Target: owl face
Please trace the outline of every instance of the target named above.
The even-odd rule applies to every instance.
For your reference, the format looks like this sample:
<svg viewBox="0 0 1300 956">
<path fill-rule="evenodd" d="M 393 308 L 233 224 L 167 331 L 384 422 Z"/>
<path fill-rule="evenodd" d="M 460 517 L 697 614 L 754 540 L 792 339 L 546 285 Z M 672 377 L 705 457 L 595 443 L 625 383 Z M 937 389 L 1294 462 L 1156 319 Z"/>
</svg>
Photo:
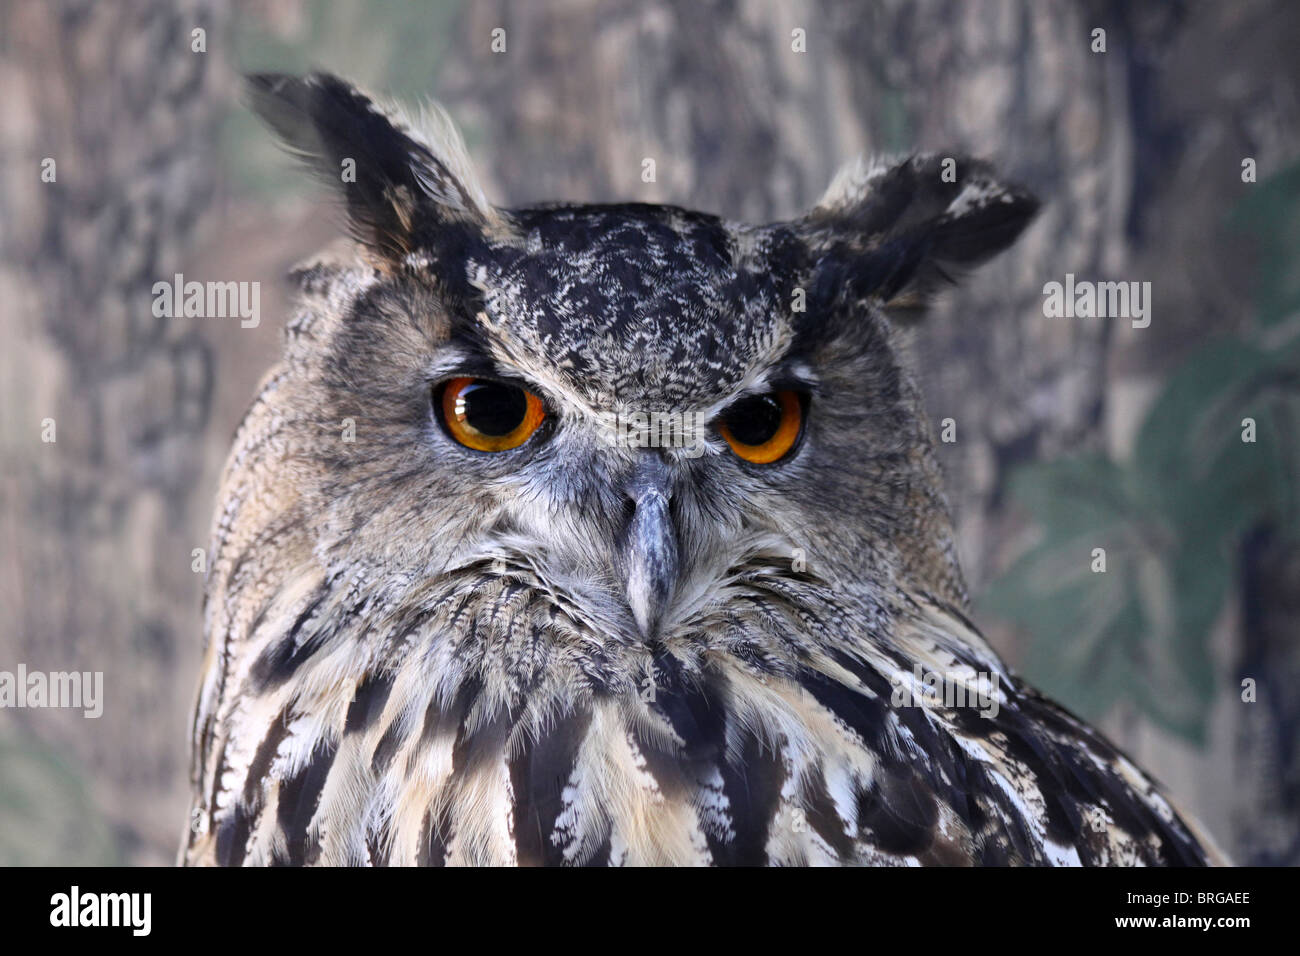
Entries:
<svg viewBox="0 0 1300 956">
<path fill-rule="evenodd" d="M 612 685 L 635 680 L 656 646 L 701 656 L 717 649 L 795 661 L 816 633 L 809 623 L 841 609 L 859 622 L 886 613 L 895 593 L 919 589 L 962 600 L 942 497 L 914 387 L 898 361 L 890 311 L 914 306 L 945 268 L 976 262 L 1008 242 L 1034 207 L 1028 196 L 993 184 L 982 164 L 967 163 L 964 182 L 944 183 L 936 160 L 852 170 L 821 207 L 800 220 L 754 228 L 671 207 L 551 205 L 504 211 L 484 202 L 454 137 L 423 138 L 339 80 L 254 79 L 254 103 L 294 148 L 327 173 L 354 158 L 357 180 L 342 187 L 357 244 L 350 257 L 304 270 L 305 312 L 290 332 L 288 402 L 302 410 L 299 490 L 319 522 L 313 550 L 334 595 L 343 592 L 373 624 L 377 608 L 393 633 L 463 599 L 469 606 L 493 582 L 492 628 L 538 629 L 535 642 L 506 638 L 510 680 L 526 682 L 541 658 L 568 653 L 573 677 Z M 738 624 L 758 597 L 785 602 L 764 630 Z"/>
</svg>

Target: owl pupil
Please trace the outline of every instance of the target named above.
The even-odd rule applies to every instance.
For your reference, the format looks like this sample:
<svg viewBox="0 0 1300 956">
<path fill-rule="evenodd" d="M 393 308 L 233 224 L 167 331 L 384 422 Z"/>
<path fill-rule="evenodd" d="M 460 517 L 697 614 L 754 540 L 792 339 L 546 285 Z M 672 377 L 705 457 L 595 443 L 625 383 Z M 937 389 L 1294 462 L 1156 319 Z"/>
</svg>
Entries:
<svg viewBox="0 0 1300 956">
<path fill-rule="evenodd" d="M 726 418 L 727 426 L 735 440 L 747 445 L 762 445 L 775 435 L 782 423 L 782 408 L 774 396 L 764 395 L 746 399 L 733 406 Z"/>
<path fill-rule="evenodd" d="M 479 382 L 462 387 L 455 400 L 455 413 L 457 418 L 482 434 L 490 436 L 501 436 L 509 434 L 521 424 L 527 412 L 527 396 L 521 389 L 499 383 Z"/>
</svg>

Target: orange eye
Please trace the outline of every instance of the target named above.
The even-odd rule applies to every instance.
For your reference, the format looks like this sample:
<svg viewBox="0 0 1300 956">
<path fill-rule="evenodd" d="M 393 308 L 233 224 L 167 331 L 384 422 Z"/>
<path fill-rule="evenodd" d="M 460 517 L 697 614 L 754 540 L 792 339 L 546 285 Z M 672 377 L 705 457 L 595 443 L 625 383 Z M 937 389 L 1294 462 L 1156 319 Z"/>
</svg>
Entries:
<svg viewBox="0 0 1300 956">
<path fill-rule="evenodd" d="M 520 446 L 536 432 L 545 419 L 545 411 L 540 399 L 532 393 L 516 386 L 491 380 L 464 377 L 449 380 L 441 388 L 437 401 L 441 413 L 440 418 L 447 432 L 459 443 L 474 450 L 488 452 L 506 451 Z"/>
<path fill-rule="evenodd" d="M 743 399 L 724 411 L 718 423 L 719 432 L 736 454 L 744 460 L 756 464 L 768 464 L 779 460 L 789 453 L 796 443 L 801 432 L 803 417 L 803 403 L 798 393 L 788 390 L 782 390 Z"/>
</svg>

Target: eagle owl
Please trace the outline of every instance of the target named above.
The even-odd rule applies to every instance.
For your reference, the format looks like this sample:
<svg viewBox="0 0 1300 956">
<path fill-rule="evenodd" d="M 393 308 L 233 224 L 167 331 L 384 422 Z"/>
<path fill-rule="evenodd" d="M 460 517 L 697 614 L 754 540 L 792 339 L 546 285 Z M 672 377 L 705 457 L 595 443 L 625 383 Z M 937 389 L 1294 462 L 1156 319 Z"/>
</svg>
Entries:
<svg viewBox="0 0 1300 956">
<path fill-rule="evenodd" d="M 809 214 L 758 227 L 669 206 L 552 204 L 505 210 L 487 202 L 452 126 L 435 110 L 413 123 L 332 75 L 250 77 L 250 101 L 288 146 L 342 195 L 352 236 L 335 251 L 295 271 L 301 297 L 282 361 L 268 373 L 233 442 L 215 519 L 205 605 L 206 650 L 193 725 L 193 806 L 181 858 L 188 864 L 1207 864 L 1215 852 L 1145 774 L 1099 735 L 1012 675 L 971 623 L 926 417 L 900 354 L 898 323 L 946 279 L 1009 246 L 1034 215 L 1036 200 L 977 160 L 924 157 L 847 167 Z"/>
</svg>

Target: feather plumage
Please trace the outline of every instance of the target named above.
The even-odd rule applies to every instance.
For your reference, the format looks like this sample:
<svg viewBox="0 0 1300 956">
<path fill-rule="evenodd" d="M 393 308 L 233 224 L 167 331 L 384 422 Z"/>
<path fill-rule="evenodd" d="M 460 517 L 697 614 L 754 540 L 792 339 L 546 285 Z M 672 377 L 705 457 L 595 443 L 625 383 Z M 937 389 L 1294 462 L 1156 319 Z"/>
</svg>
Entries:
<svg viewBox="0 0 1300 956">
<path fill-rule="evenodd" d="M 966 596 L 918 392 L 900 361 L 889 309 L 923 298 L 945 266 L 971 265 L 1007 245 L 1035 210 L 1033 199 L 972 161 L 950 185 L 933 157 L 848 173 L 806 219 L 753 228 L 674 208 L 633 205 L 490 210 L 459 159 L 440 157 L 437 137 L 416 133 L 338 79 L 255 78 L 257 105 L 293 147 L 332 174 L 341 157 L 358 157 L 358 187 L 346 191 L 360 244 L 299 268 L 300 312 L 287 326 L 287 348 L 234 438 L 214 527 L 205 611 L 206 656 L 193 727 L 193 810 L 183 861 L 219 865 L 1206 864 L 1214 854 L 1142 772 L 1094 731 L 1016 679 L 964 615 Z M 609 444 L 602 416 L 670 410 L 712 419 L 738 400 L 779 387 L 804 391 L 801 441 L 776 465 L 744 465 L 711 433 L 694 451 Z M 458 448 L 431 411 L 431 386 L 453 374 L 519 381 L 548 402 L 548 430 L 515 451 L 492 454 Z M 629 568 L 654 567 L 653 614 Z M 662 548 L 638 564 L 627 553 L 649 539 Z M 928 694 L 931 677 L 953 696 Z"/>
</svg>

